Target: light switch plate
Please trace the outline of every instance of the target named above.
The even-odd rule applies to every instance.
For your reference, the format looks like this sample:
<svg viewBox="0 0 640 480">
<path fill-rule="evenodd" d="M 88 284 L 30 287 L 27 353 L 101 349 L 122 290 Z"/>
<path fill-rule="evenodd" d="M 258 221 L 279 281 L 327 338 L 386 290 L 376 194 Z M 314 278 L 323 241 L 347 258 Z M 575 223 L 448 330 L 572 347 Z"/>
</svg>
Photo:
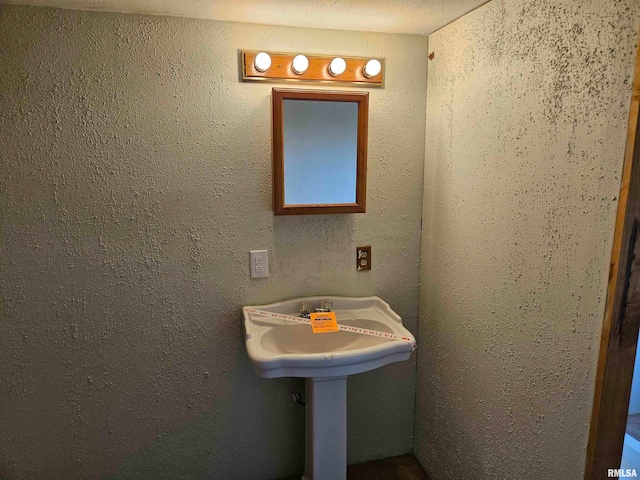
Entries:
<svg viewBox="0 0 640 480">
<path fill-rule="evenodd" d="M 250 272 L 251 278 L 269 277 L 268 256 L 268 250 L 251 250 L 250 253 Z"/>
</svg>

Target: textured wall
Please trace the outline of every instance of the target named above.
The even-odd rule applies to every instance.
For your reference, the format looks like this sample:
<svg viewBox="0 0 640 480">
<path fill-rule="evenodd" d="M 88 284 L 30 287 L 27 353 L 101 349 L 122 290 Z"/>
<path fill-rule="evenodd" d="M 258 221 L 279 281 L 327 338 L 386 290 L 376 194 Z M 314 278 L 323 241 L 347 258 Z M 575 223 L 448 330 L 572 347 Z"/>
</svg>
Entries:
<svg viewBox="0 0 640 480">
<path fill-rule="evenodd" d="M 414 452 L 434 479 L 582 479 L 617 199 L 640 14 L 640 3 L 634 0 L 577 2 L 573 0 L 496 0 L 429 36 L 429 49 L 436 56 L 429 62 L 423 244 L 416 420 Z"/>
<path fill-rule="evenodd" d="M 0 5 L 0 177 L 2 270 L 0 280 L 0 476 L 13 480 L 42 478 L 61 479 L 129 478 L 142 479 L 268 479 L 300 473 L 303 465 L 304 411 L 290 400 L 291 379 L 263 380 L 256 376 L 247 359 L 241 332 L 240 306 L 314 294 L 380 295 L 401 315 L 409 329 L 417 333 L 426 85 L 426 38 L 273 27 L 145 16 L 81 12 Z M 270 85 L 239 82 L 238 48 L 385 56 L 387 88 L 370 91 L 369 169 L 367 214 L 274 218 L 271 209 Z M 349 379 L 349 460 L 353 462 L 410 452 L 412 442 L 416 358 Z M 249 279 L 248 250 L 268 248 L 272 275 L 267 279 Z M 356 273 L 355 246 L 373 245 L 373 271 Z"/>
</svg>

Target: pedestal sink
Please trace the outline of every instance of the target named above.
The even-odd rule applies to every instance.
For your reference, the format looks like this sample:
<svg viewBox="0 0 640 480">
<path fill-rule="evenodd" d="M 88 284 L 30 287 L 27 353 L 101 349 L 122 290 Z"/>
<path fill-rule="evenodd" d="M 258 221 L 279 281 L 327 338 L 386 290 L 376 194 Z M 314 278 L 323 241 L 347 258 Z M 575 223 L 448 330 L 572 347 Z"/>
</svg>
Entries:
<svg viewBox="0 0 640 480">
<path fill-rule="evenodd" d="M 306 440 L 304 480 L 346 480 L 346 379 L 348 375 L 365 372 L 393 362 L 407 360 L 415 346 L 415 338 L 402 324 L 401 318 L 380 297 L 305 297 L 266 305 L 243 307 L 243 325 L 248 356 L 257 374 L 265 378 L 290 377 L 306 377 Z M 299 318 L 301 302 L 308 302 L 312 311 L 326 300 L 330 301 L 341 330 L 337 332 L 314 334 L 308 321 Z"/>
</svg>

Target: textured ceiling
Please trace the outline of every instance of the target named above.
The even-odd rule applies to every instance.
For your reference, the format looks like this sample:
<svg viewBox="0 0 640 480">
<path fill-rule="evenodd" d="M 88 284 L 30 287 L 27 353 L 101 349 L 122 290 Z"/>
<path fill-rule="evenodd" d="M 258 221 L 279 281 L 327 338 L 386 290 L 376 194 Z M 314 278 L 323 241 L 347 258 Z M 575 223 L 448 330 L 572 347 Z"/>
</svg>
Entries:
<svg viewBox="0 0 640 480">
<path fill-rule="evenodd" d="M 155 14 L 228 21 L 317 28 L 394 33 L 429 34 L 488 1 L 485 0 L 299 0 L 96 0 L 0 0 L 1 3 L 47 6 L 72 9 Z"/>
</svg>

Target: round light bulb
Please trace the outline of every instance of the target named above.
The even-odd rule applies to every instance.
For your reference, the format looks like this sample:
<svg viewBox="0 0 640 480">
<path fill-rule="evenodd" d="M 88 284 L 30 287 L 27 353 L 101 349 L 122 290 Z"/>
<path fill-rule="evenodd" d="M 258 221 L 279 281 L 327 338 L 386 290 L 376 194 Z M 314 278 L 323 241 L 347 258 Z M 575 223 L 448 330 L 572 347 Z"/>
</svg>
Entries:
<svg viewBox="0 0 640 480">
<path fill-rule="evenodd" d="M 261 52 L 256 55 L 254 62 L 255 69 L 260 72 L 264 72 L 270 68 L 271 64 L 271 58 L 268 53 Z"/>
<path fill-rule="evenodd" d="M 381 70 L 381 64 L 377 59 L 372 59 L 367 62 L 363 70 L 364 76 L 368 78 L 377 76 Z"/>
<path fill-rule="evenodd" d="M 304 73 L 308 69 L 309 65 L 309 61 L 307 57 L 303 55 L 298 55 L 293 59 L 292 68 L 294 73 L 300 75 Z"/>
<path fill-rule="evenodd" d="M 346 67 L 346 63 L 345 60 L 339 57 L 335 57 L 331 62 L 328 69 L 330 74 L 333 76 L 337 76 L 341 74 L 345 71 Z"/>
</svg>

